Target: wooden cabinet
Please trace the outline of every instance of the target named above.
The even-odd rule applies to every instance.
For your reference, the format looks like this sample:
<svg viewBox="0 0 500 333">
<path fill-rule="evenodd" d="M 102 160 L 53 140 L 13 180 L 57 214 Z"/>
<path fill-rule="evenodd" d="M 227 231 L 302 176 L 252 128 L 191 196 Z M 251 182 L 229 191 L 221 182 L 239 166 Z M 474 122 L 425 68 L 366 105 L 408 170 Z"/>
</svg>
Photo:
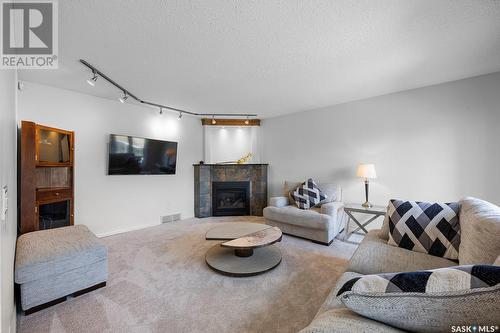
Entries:
<svg viewBox="0 0 500 333">
<path fill-rule="evenodd" d="M 19 147 L 20 151 L 19 176 L 20 191 L 19 202 L 20 207 L 19 230 L 21 234 L 33 231 L 69 225 L 73 225 L 74 221 L 74 132 L 36 124 L 32 122 L 22 121 Z"/>
</svg>

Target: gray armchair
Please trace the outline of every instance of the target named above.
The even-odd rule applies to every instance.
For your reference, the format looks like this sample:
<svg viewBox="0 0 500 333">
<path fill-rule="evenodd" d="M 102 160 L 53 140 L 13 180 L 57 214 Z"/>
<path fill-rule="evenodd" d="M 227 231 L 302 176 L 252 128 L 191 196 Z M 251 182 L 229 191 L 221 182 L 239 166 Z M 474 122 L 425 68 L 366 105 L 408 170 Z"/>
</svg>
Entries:
<svg viewBox="0 0 500 333">
<path fill-rule="evenodd" d="M 319 188 L 326 194 L 329 202 L 323 203 L 320 207 L 316 207 L 306 210 L 300 209 L 292 202 L 290 202 L 289 194 L 290 190 L 296 188 L 301 182 L 289 182 L 285 182 L 283 196 L 275 197 L 270 198 L 268 207 L 264 208 L 263 214 L 267 224 L 278 227 L 282 230 L 283 233 L 312 240 L 313 242 L 325 245 L 329 245 L 333 240 L 344 228 L 347 220 L 347 214 L 343 211 L 342 194 L 341 187 L 333 184 L 323 183 L 318 183 Z"/>
</svg>

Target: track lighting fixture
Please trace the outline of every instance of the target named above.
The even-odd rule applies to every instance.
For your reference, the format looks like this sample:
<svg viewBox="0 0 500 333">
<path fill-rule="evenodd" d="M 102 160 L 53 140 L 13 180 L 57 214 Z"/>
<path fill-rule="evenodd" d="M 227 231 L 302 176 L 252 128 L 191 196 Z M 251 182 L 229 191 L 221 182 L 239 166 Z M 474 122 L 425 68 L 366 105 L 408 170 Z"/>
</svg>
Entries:
<svg viewBox="0 0 500 333">
<path fill-rule="evenodd" d="M 123 96 L 119 98 L 121 103 L 125 103 L 129 97 L 139 103 L 137 104 L 156 108 L 160 108 L 160 114 L 162 114 L 164 109 L 175 112 L 179 112 L 179 116 L 178 119 L 181 119 L 184 114 L 195 116 L 208 117 L 212 116 L 212 125 L 217 123 L 215 116 L 222 117 L 247 117 L 247 119 L 250 117 L 257 117 L 257 114 L 234 114 L 218 113 L 214 114 L 200 113 L 193 112 L 172 107 L 140 99 L 139 97 L 131 92 L 125 88 L 101 71 L 83 59 L 80 59 L 80 63 L 87 67 L 87 68 L 91 70 L 93 76 L 86 81 L 93 87 L 99 78 L 105 81 L 113 86 L 123 93 Z"/>
<path fill-rule="evenodd" d="M 182 112 L 179 112 L 178 119 L 179 121 L 182 117 Z"/>
<path fill-rule="evenodd" d="M 246 120 L 243 122 L 247 125 L 249 125 L 250 121 L 249 123 L 249 117 L 247 116 Z"/>
<path fill-rule="evenodd" d="M 93 73 L 93 77 L 87 80 L 87 83 L 92 86 L 95 86 L 95 84 L 98 78 L 98 76 L 94 71 Z"/>
<path fill-rule="evenodd" d="M 126 92 L 124 90 L 123 95 L 123 96 L 119 98 L 119 100 L 121 103 L 125 103 L 128 98 L 128 96 Z"/>
</svg>

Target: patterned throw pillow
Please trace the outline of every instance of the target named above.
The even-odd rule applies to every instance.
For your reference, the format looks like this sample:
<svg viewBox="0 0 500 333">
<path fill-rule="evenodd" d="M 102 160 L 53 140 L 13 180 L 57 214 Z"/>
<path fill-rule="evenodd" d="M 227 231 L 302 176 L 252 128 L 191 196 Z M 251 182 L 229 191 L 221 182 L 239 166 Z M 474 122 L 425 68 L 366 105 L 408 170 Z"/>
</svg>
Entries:
<svg viewBox="0 0 500 333">
<path fill-rule="evenodd" d="M 310 178 L 299 186 L 292 192 L 292 196 L 294 200 L 296 205 L 301 209 L 308 209 L 318 204 L 327 198 L 322 192 L 314 181 Z"/>
<path fill-rule="evenodd" d="M 389 229 L 389 237 L 388 244 L 414 251 L 454 260 L 458 260 L 458 251 L 460 243 L 460 228 L 458 216 L 459 206 L 458 202 L 448 203 L 433 203 L 409 201 L 397 200 L 390 200 L 387 213 Z"/>
<path fill-rule="evenodd" d="M 470 265 L 466 266 L 457 266 L 423 271 L 369 275 L 354 278 L 346 282 L 339 290 L 337 296 L 344 305 L 353 311 L 368 318 L 379 321 L 398 328 L 414 332 L 449 332 L 451 325 L 498 325 L 500 318 L 500 267 L 492 265 Z"/>
</svg>

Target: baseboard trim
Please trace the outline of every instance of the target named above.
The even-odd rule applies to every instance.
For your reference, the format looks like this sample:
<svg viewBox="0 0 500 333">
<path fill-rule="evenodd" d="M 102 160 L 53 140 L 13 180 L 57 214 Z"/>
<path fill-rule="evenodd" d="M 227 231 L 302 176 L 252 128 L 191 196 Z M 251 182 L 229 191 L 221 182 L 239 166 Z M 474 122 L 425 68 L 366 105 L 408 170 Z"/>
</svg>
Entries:
<svg viewBox="0 0 500 333">
<path fill-rule="evenodd" d="M 110 236 L 127 232 L 132 231 L 134 231 L 146 228 L 160 225 L 160 223 L 155 223 L 153 224 L 147 224 L 134 226 L 126 228 L 118 229 L 108 232 L 107 232 L 96 234 L 97 237 L 101 238 Z"/>
<path fill-rule="evenodd" d="M 134 226 L 120 229 L 117 229 L 109 232 L 99 233 L 95 235 L 99 238 L 101 238 L 106 237 L 131 231 L 134 231 L 150 227 L 161 225 L 162 224 L 158 222 L 158 223 L 147 224 L 139 225 Z M 173 222 L 169 222 L 169 224 L 178 222 L 182 222 L 182 221 L 194 218 L 194 214 L 193 216 L 182 217 L 182 219 L 178 221 Z"/>
</svg>

